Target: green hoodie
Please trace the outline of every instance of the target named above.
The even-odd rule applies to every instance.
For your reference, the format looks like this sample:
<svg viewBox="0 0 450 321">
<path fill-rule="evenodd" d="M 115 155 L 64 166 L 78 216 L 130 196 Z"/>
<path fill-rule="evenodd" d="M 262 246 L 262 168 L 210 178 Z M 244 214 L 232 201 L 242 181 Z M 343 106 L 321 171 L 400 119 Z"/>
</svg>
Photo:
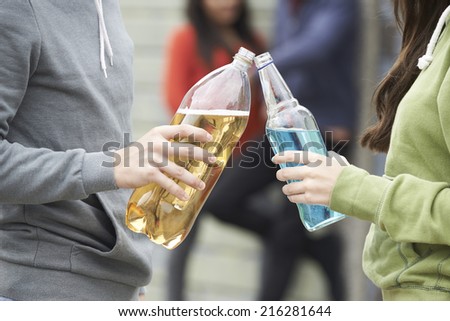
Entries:
<svg viewBox="0 0 450 321">
<path fill-rule="evenodd" d="M 387 159 L 384 178 L 370 175 L 365 171 L 351 165 L 342 172 L 332 193 L 331 208 L 335 210 L 373 223 L 366 240 L 363 258 L 363 268 L 368 277 L 382 289 L 384 300 L 450 300 L 450 98 L 450 31 L 447 27 L 441 35 L 435 51 L 432 64 L 421 73 L 399 105 L 392 131 L 391 141 Z"/>
</svg>

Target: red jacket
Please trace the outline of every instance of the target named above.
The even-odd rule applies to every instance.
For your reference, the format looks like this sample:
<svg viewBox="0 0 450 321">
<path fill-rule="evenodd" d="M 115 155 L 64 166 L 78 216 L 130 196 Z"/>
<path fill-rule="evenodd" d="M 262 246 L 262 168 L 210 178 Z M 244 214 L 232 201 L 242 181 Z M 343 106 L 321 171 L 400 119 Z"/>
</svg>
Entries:
<svg viewBox="0 0 450 321">
<path fill-rule="evenodd" d="M 192 25 L 185 25 L 174 31 L 168 46 L 166 54 L 167 61 L 164 76 L 164 94 L 169 111 L 172 115 L 176 112 L 184 96 L 191 87 L 200 79 L 213 70 L 231 62 L 233 58 L 229 54 L 224 48 L 217 48 L 213 51 L 212 64 L 210 68 L 200 55 L 197 48 L 197 35 Z M 241 143 L 263 133 L 264 123 L 259 110 L 262 103 L 261 94 L 259 89 L 259 84 L 252 84 L 252 101 L 249 121 L 246 129 L 240 141 Z M 240 46 L 248 47 L 243 42 L 235 51 L 237 52 Z"/>
</svg>

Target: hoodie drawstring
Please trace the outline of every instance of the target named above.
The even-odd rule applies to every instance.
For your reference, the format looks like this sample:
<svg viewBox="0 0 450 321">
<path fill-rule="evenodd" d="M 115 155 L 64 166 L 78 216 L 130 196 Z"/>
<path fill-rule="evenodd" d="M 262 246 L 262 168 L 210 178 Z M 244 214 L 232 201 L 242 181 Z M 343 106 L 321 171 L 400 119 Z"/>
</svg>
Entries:
<svg viewBox="0 0 450 321">
<path fill-rule="evenodd" d="M 437 44 L 440 35 L 446 23 L 447 18 L 450 13 L 450 5 L 442 14 L 434 31 L 430 41 L 427 47 L 427 51 L 426 52 L 418 61 L 418 65 L 417 65 L 420 70 L 424 70 L 429 67 L 429 66 L 433 60 L 433 53 Z"/>
<path fill-rule="evenodd" d="M 110 65 L 113 66 L 113 53 L 112 49 L 108 35 L 104 18 L 102 0 L 95 0 L 99 23 L 100 53 L 100 60 L 101 68 L 104 73 L 106 79 L 107 77 L 105 57 L 105 46 L 106 44 L 106 49 L 108 56 L 110 60 Z"/>
</svg>

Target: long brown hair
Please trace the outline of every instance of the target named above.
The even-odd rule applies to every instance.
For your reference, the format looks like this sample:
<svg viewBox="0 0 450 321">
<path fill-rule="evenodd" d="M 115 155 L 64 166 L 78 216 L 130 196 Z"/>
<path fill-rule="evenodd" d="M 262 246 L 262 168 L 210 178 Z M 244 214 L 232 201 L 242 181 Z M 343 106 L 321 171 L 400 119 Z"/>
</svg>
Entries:
<svg viewBox="0 0 450 321">
<path fill-rule="evenodd" d="M 186 9 L 187 16 L 190 22 L 194 27 L 198 35 L 198 49 L 201 56 L 210 66 L 212 63 L 212 55 L 214 47 L 218 46 L 226 49 L 229 53 L 231 57 L 234 53 L 234 48 L 230 48 L 222 38 L 222 37 L 216 26 L 208 19 L 202 4 L 203 0 L 189 0 Z M 250 23 L 250 12 L 248 6 L 247 1 L 243 1 L 239 17 L 233 26 L 233 28 L 241 38 L 245 42 L 251 47 L 250 49 L 259 53 L 262 49 L 251 28 Z"/>
<path fill-rule="evenodd" d="M 417 67 L 418 59 L 425 53 L 427 45 L 442 13 L 450 4 L 450 0 L 394 0 L 394 9 L 397 22 L 403 34 L 402 46 L 399 56 L 385 78 L 381 81 L 374 94 L 373 100 L 376 110 L 378 120 L 377 123 L 367 129 L 364 133 L 361 140 L 361 144 L 375 151 L 383 152 L 387 152 L 389 148 L 392 127 L 397 109 L 400 102 L 418 76 L 420 71 Z"/>
</svg>

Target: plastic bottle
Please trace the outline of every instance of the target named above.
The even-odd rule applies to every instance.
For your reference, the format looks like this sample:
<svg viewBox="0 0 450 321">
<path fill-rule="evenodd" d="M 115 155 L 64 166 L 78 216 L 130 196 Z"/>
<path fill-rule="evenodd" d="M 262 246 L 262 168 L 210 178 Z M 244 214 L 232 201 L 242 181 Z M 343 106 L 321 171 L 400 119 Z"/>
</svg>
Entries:
<svg viewBox="0 0 450 321">
<path fill-rule="evenodd" d="M 297 99 L 295 99 L 276 67 L 270 53 L 263 53 L 255 58 L 255 62 L 259 74 L 267 110 L 268 119 L 266 125 L 266 134 L 270 142 L 274 152 L 278 153 L 290 150 L 304 150 L 324 155 L 327 155 L 327 150 L 323 141 L 320 131 L 312 114 L 308 109 L 300 105 Z M 331 210 L 328 207 L 319 205 L 310 205 L 298 203 L 297 205 L 302 223 L 308 231 L 314 231 L 338 221 L 346 217 L 342 214 Z M 281 167 L 302 166 L 294 163 L 281 164 Z"/>
<path fill-rule="evenodd" d="M 204 190 L 199 191 L 175 180 L 187 193 L 190 197 L 188 201 L 182 201 L 155 184 L 135 189 L 129 201 L 126 216 L 126 224 L 133 231 L 146 234 L 152 241 L 169 249 L 177 247 L 186 237 L 206 200 L 222 172 L 236 144 L 239 140 L 247 125 L 250 109 L 250 84 L 247 72 L 253 63 L 254 53 L 242 47 L 234 57 L 233 62 L 214 71 L 207 75 L 198 82 L 187 92 L 170 124 L 190 124 L 207 130 L 213 137 L 213 141 L 200 146 L 217 156 L 217 161 L 213 165 L 195 161 L 183 162 L 179 160 L 170 159 L 183 166 L 202 180 L 206 186 Z"/>
</svg>

